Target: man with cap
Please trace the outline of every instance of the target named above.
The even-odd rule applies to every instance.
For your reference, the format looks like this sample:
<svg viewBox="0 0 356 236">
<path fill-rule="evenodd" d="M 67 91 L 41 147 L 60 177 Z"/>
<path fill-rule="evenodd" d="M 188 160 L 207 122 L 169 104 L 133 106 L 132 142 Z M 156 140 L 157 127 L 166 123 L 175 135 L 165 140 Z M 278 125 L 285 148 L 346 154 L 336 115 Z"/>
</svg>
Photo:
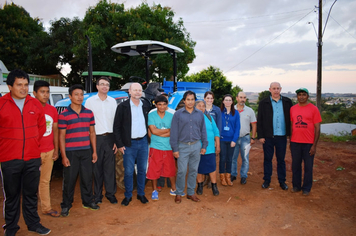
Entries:
<svg viewBox="0 0 356 236">
<path fill-rule="evenodd" d="M 309 92 L 306 88 L 301 88 L 296 90 L 298 103 L 292 107 L 290 111 L 291 125 L 291 141 L 290 146 L 292 157 L 292 168 L 293 178 L 292 176 L 293 189 L 290 191 L 294 193 L 302 191 L 303 195 L 308 196 L 312 186 L 313 180 L 313 167 L 314 157 L 318 140 L 320 135 L 320 123 L 322 120 L 319 111 L 316 106 L 308 102 Z M 302 162 L 304 162 L 304 173 L 303 186 L 302 184 Z"/>
</svg>

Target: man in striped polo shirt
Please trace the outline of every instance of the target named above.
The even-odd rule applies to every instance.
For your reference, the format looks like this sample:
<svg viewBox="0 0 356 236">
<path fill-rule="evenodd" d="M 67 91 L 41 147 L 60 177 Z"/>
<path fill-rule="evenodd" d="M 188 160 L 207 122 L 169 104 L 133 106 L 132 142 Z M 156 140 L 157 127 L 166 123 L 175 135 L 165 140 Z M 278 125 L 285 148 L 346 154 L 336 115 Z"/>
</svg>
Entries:
<svg viewBox="0 0 356 236">
<path fill-rule="evenodd" d="M 59 134 L 59 144 L 62 157 L 62 164 L 64 165 L 63 176 L 63 200 L 61 204 L 61 215 L 65 217 L 69 215 L 69 211 L 72 206 L 74 191 L 78 172 L 80 175 L 80 187 L 83 206 L 85 208 L 89 208 L 93 210 L 97 210 L 101 207 L 95 204 L 92 188 L 92 163 L 97 162 L 96 143 L 96 135 L 94 126 L 95 124 L 93 112 L 82 105 L 84 94 L 84 90 L 82 85 L 74 85 L 69 88 L 69 96 L 71 103 L 59 116 L 58 122 Z"/>
</svg>

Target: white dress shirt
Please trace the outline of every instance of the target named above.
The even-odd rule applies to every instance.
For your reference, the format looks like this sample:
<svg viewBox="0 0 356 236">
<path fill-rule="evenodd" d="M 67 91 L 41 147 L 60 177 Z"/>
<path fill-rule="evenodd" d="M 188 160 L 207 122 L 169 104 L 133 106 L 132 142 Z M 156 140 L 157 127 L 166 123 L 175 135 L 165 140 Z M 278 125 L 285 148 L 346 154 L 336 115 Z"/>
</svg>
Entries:
<svg viewBox="0 0 356 236">
<path fill-rule="evenodd" d="M 87 99 L 86 104 L 85 102 L 85 107 L 89 109 L 94 113 L 95 123 L 95 131 L 97 135 L 99 135 L 107 133 L 112 133 L 113 131 L 113 124 L 117 106 L 117 103 L 115 99 L 109 96 L 108 96 L 103 102 L 98 95 L 96 95 Z"/>
</svg>

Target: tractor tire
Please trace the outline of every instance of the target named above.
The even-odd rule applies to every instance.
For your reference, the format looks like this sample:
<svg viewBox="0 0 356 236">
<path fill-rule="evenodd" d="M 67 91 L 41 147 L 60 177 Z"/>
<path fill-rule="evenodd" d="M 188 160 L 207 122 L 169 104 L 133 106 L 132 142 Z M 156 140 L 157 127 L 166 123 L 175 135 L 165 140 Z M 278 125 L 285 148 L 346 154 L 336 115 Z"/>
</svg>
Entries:
<svg viewBox="0 0 356 236">
<path fill-rule="evenodd" d="M 116 155 L 116 181 L 117 187 L 123 190 L 125 190 L 124 181 L 124 172 L 123 159 L 123 155 L 119 150 Z"/>
</svg>

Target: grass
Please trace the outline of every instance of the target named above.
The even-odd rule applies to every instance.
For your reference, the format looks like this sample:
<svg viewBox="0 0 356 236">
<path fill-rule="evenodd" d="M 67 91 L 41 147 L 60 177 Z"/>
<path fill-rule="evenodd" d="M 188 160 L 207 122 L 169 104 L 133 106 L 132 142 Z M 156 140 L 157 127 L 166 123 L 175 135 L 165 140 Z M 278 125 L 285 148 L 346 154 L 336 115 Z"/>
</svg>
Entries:
<svg viewBox="0 0 356 236">
<path fill-rule="evenodd" d="M 343 142 L 356 141 L 356 136 L 348 135 L 334 136 L 336 135 L 329 135 L 321 134 L 320 136 L 320 140 L 324 141 L 339 142 Z"/>
</svg>

